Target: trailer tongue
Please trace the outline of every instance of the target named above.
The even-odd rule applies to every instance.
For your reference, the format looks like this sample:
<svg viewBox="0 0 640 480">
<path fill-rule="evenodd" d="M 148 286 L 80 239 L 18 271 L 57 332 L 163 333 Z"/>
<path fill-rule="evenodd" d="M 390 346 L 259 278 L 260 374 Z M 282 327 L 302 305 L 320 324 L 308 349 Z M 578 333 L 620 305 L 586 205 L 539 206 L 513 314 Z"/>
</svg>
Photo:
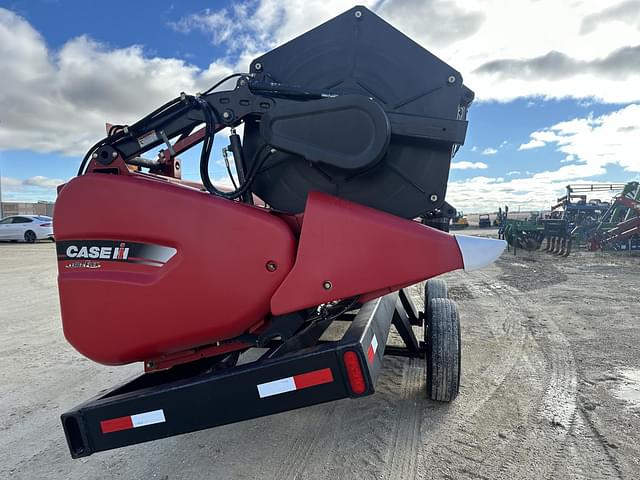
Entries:
<svg viewBox="0 0 640 480">
<path fill-rule="evenodd" d="M 78 351 L 94 361 L 111 365 L 144 362 L 146 373 L 63 414 L 62 422 L 73 457 L 338 399 L 372 394 L 385 354 L 423 357 L 426 361 L 428 397 L 450 402 L 458 393 L 460 374 L 460 334 L 458 312 L 441 279 L 426 282 L 424 311 L 418 312 L 404 288 L 455 269 L 471 270 L 489 264 L 503 251 L 504 241 L 452 235 L 413 221 L 418 216 L 443 225 L 436 217 L 451 209 L 445 201 L 450 160 L 466 137 L 466 113 L 474 97 L 458 73 L 365 8 L 358 6 L 253 61 L 249 73 L 236 74 L 236 88 L 177 97 L 132 125 L 116 125 L 86 154 L 77 176 L 61 188 L 56 206 L 56 231 L 61 309 L 65 337 Z M 226 127 L 231 127 L 230 147 L 237 174 L 237 187 L 223 190 L 210 179 L 209 162 L 214 136 Z M 179 154 L 200 144 L 201 185 L 181 180 Z M 326 339 L 327 328 L 335 321 L 350 322 L 342 338 Z M 397 329 L 405 346 L 386 345 L 391 324 Z M 240 355 L 254 348 L 261 352 L 252 362 L 238 362 Z M 419 342 L 411 327 L 424 325 L 425 337 Z M 144 153 L 163 146 L 156 160 L 143 157 Z M 242 142 L 234 128 L 245 125 Z"/>
</svg>

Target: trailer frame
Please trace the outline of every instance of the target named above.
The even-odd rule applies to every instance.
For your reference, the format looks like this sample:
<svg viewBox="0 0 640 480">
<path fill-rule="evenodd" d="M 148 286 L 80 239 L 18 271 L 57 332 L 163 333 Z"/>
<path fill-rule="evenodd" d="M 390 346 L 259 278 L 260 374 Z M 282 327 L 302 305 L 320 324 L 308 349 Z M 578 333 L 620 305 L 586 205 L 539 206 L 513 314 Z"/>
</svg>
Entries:
<svg viewBox="0 0 640 480">
<path fill-rule="evenodd" d="M 273 357 L 283 343 L 274 341 L 258 359 L 245 364 L 184 375 L 183 369 L 144 373 L 98 395 L 61 415 L 61 420 L 72 458 L 85 457 L 98 452 L 196 431 L 345 398 L 356 398 L 374 394 L 384 355 L 425 358 L 425 344 L 416 338 L 411 326 L 423 326 L 425 314 L 417 310 L 406 290 L 401 290 L 368 302 L 361 306 L 356 314 L 347 312 L 335 320 L 351 322 L 341 339 L 334 341 L 316 340 L 314 345 Z M 392 324 L 405 344 L 401 346 L 387 346 L 387 339 Z"/>
</svg>

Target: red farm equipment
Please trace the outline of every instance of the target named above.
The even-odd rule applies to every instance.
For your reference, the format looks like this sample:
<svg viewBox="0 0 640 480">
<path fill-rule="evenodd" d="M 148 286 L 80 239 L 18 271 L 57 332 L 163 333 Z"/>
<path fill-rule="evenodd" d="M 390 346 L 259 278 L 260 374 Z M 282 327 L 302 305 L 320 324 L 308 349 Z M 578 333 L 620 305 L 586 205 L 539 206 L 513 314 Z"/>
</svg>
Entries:
<svg viewBox="0 0 640 480">
<path fill-rule="evenodd" d="M 460 329 L 456 304 L 447 298 L 446 283 L 432 277 L 457 269 L 471 270 L 491 263 L 504 250 L 504 241 L 449 234 L 413 220 L 420 217 L 438 226 L 451 209 L 445 201 L 450 161 L 466 136 L 466 113 L 474 97 L 456 71 L 363 7 L 356 7 L 252 61 L 249 72 L 236 74 L 235 88 L 222 91 L 215 86 L 198 95 L 182 94 L 132 125 L 111 125 L 108 136 L 89 149 L 76 177 L 60 188 L 56 209 L 58 281 L 65 338 L 83 355 L 101 364 L 114 365 L 142 362 L 146 372 L 62 414 L 62 422 L 72 457 L 83 457 L 102 451 L 343 398 L 372 395 L 385 354 L 425 358 L 428 397 L 448 402 L 457 396 L 460 378 Z M 211 181 L 208 166 L 215 133 L 231 127 L 230 146 L 238 177 L 237 188 L 223 190 Z M 181 180 L 179 154 L 199 144 L 201 184 Z M 417 310 L 404 288 L 427 279 L 424 311 Z M 320 338 L 334 321 L 347 321 L 346 334 L 335 340 Z M 403 347 L 386 345 L 391 324 L 405 341 Z M 239 363 L 239 356 L 252 348 L 258 359 Z M 418 341 L 412 327 L 425 325 L 425 337 Z M 141 156 L 162 147 L 156 160 Z M 234 129 L 244 125 L 242 141 Z"/>
<path fill-rule="evenodd" d="M 591 233 L 588 243 L 590 250 L 603 249 L 607 250 L 640 251 L 640 182 L 630 182 L 624 186 L 621 193 L 614 198 L 609 208 L 601 217 L 596 229 Z"/>
</svg>

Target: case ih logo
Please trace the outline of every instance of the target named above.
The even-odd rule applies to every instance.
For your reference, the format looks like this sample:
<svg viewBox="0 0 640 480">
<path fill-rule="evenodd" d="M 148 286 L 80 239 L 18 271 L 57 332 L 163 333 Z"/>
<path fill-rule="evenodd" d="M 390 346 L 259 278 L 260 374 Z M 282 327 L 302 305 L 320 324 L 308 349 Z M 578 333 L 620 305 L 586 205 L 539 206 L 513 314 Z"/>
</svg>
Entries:
<svg viewBox="0 0 640 480">
<path fill-rule="evenodd" d="M 175 248 L 151 244 L 105 240 L 70 240 L 56 242 L 58 261 L 68 261 L 95 260 L 117 262 L 123 262 L 141 264 L 158 267 L 162 266 L 172 258 L 176 252 Z"/>
<path fill-rule="evenodd" d="M 118 247 L 102 246 L 103 247 L 95 246 L 88 247 L 86 246 L 79 247 L 75 245 L 68 246 L 66 250 L 66 256 L 70 258 L 95 259 L 103 259 L 107 260 L 111 259 L 116 260 L 125 260 L 128 258 L 129 250 L 124 242 Z"/>
</svg>

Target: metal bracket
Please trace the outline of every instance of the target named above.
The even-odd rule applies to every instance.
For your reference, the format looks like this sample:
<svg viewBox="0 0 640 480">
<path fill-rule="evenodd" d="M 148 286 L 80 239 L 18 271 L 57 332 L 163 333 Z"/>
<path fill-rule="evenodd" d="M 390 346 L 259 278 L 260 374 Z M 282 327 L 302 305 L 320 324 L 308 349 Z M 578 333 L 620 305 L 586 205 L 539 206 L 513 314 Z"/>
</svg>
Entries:
<svg viewBox="0 0 640 480">
<path fill-rule="evenodd" d="M 165 130 L 160 130 L 160 135 L 172 157 L 176 157 L 176 153 L 173 147 L 164 131 Z"/>
<path fill-rule="evenodd" d="M 406 346 L 406 348 L 411 355 L 418 357 L 423 355 L 418 341 L 413 331 L 409 313 L 404 309 L 400 298 L 398 298 L 393 316 L 392 325 L 394 325 Z"/>
</svg>

